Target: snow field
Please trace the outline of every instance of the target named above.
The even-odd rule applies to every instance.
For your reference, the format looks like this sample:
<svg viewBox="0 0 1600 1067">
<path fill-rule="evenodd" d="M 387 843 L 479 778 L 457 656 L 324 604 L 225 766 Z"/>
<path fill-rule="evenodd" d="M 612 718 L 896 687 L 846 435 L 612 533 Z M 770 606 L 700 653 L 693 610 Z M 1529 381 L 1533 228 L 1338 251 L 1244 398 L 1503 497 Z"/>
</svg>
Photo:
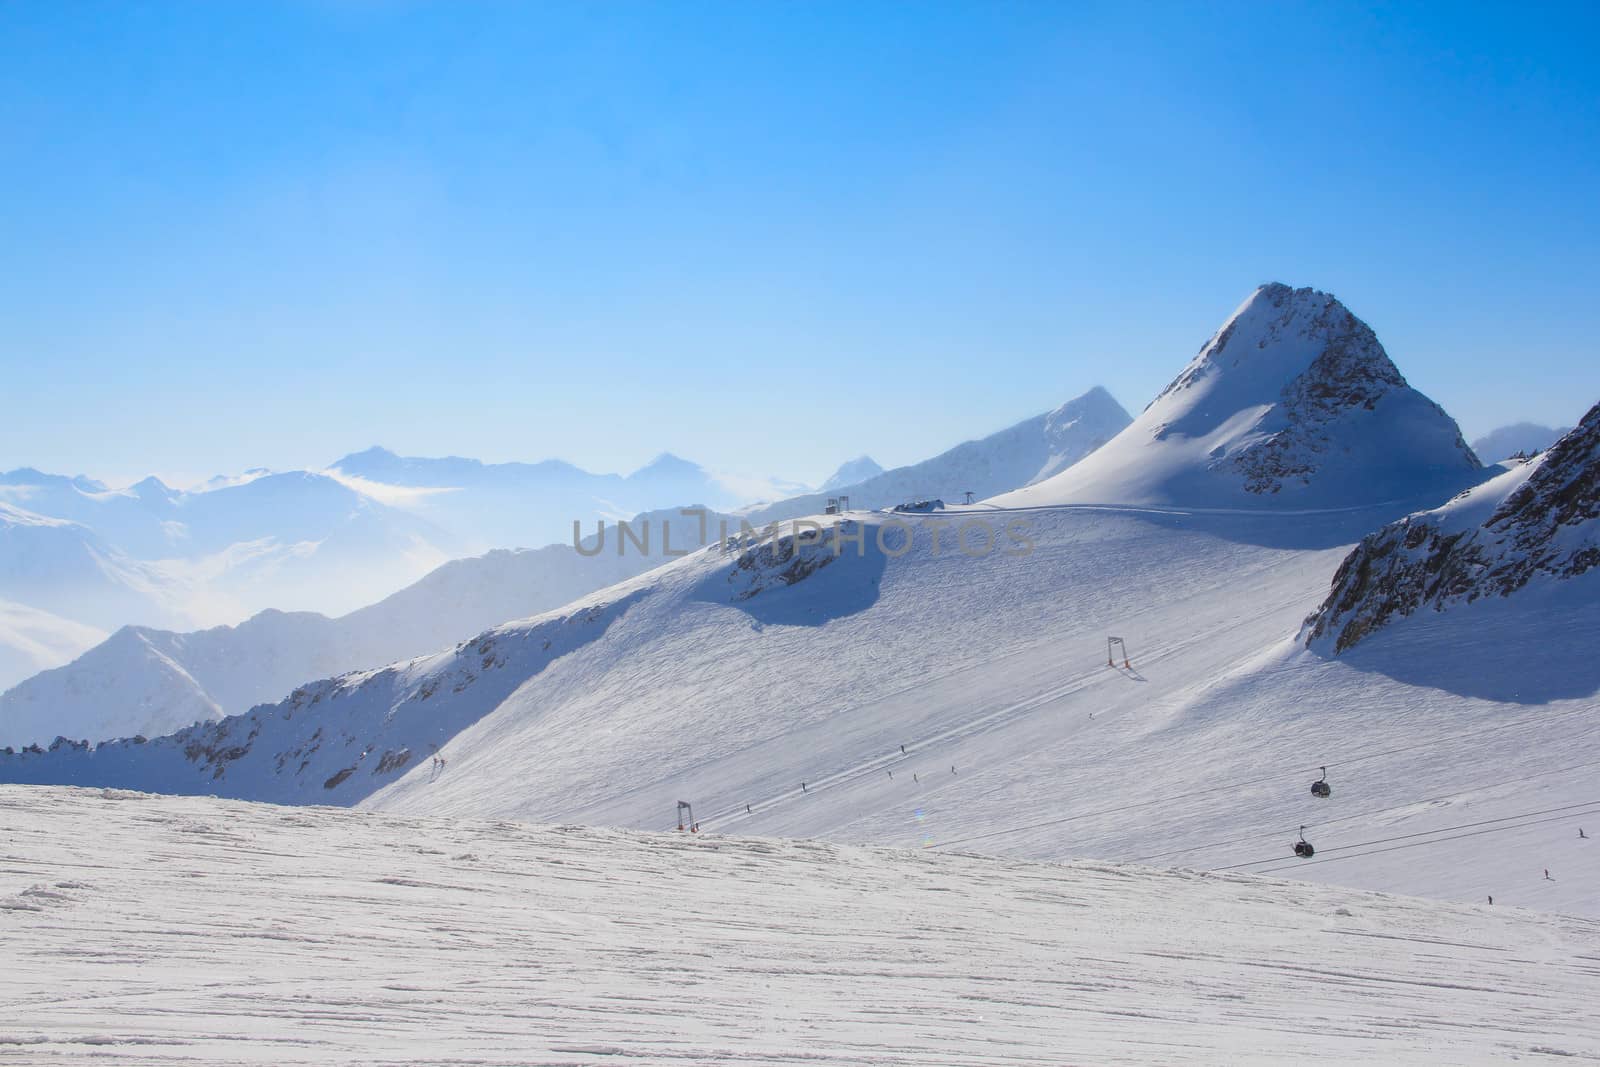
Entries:
<svg viewBox="0 0 1600 1067">
<path fill-rule="evenodd" d="M 296 1063 L 937 1065 L 1279 1063 L 1308 1054 L 1329 1063 L 1483 1063 L 1600 1057 L 1600 931 L 1594 923 L 1500 907 L 1451 905 L 1267 879 L 1090 863 L 1057 865 L 832 844 L 441 819 L 92 790 L 0 786 L 0 814 L 12 829 L 0 850 L 0 904 L 6 927 L 0 982 L 0 1061 L 18 1064 Z"/>
</svg>

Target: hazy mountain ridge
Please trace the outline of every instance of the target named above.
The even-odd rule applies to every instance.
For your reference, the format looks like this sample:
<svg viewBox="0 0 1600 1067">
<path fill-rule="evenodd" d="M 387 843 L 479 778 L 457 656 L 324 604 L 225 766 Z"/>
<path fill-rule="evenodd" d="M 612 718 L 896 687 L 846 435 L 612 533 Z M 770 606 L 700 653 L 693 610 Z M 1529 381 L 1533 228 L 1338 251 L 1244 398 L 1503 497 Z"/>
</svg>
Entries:
<svg viewBox="0 0 1600 1067">
<path fill-rule="evenodd" d="M 818 489 L 819 492 L 826 492 L 858 484 L 883 473 L 885 469 L 869 456 L 862 455 L 840 465 Z"/>
<path fill-rule="evenodd" d="M 1550 427 L 1528 422 L 1519 422 L 1498 428 L 1472 442 L 1472 449 L 1481 461 L 1487 464 L 1499 463 L 1516 455 L 1532 455 L 1549 447 L 1572 430 L 1570 426 Z"/>
<path fill-rule="evenodd" d="M 738 478 L 721 475 L 667 452 L 628 475 L 591 473 L 561 459 L 529 463 L 484 463 L 474 459 L 402 457 L 378 446 L 340 459 L 330 469 L 340 475 L 360 479 L 367 491 L 382 494 L 387 486 L 413 490 L 403 505 L 451 530 L 476 551 L 570 543 L 572 523 L 579 520 L 588 528 L 596 519 L 621 520 L 642 513 L 698 502 L 717 511 L 729 511 L 783 491 L 787 484 L 773 478 Z"/>
<path fill-rule="evenodd" d="M 753 523 L 823 512 L 828 496 L 848 495 L 852 509 L 877 509 L 926 498 L 960 502 L 969 490 L 977 500 L 1025 485 L 1077 463 L 1116 435 L 1130 421 L 1126 410 L 1105 390 L 1098 386 L 1059 407 L 980 439 L 964 442 L 930 459 L 882 473 L 853 484 L 836 486 L 825 493 L 809 494 L 744 511 Z"/>
<path fill-rule="evenodd" d="M 717 539 L 726 519 L 728 532 L 738 532 L 738 517 L 710 510 L 704 530 L 673 508 L 633 516 L 637 529 L 651 528 L 654 538 L 645 556 L 632 546 L 619 557 L 614 522 L 606 549 L 590 557 L 571 548 L 573 518 L 563 518 L 562 542 L 537 549 L 502 550 L 446 564 L 381 602 L 331 621 L 320 614 L 270 610 L 232 627 L 187 634 L 143 628 L 107 642 L 124 646 L 28 679 L 0 695 L 0 744 L 46 742 L 59 735 L 96 741 L 142 733 L 153 737 L 194 721 L 243 712 L 258 703 L 276 699 L 306 679 L 369 667 L 428 653 L 493 625 L 550 610 L 665 562 L 662 528 L 670 521 L 674 551 Z M 1098 387 L 1078 399 L 979 441 L 964 443 L 930 460 L 842 487 L 853 508 L 885 506 L 962 486 L 982 491 L 1012 488 L 1081 458 L 1127 422 L 1126 411 Z M 530 503 L 550 504 L 549 498 L 523 492 L 530 477 L 588 475 L 567 463 L 492 464 L 456 457 L 429 459 L 404 458 L 377 447 L 339 461 L 340 475 L 357 480 L 345 492 L 383 491 L 376 483 L 432 492 L 443 482 L 500 487 L 479 500 L 502 521 Z M 636 479 L 688 493 L 704 487 L 705 471 L 666 453 L 624 481 Z M 750 509 L 741 517 L 756 524 L 822 511 L 825 495 L 818 493 Z M 439 499 L 461 500 L 455 488 L 420 500 L 423 513 Z M 514 508 L 498 504 L 508 487 L 518 494 Z M 593 539 L 597 518 L 580 523 L 584 538 Z M 863 470 L 865 457 L 841 468 Z M 132 704 L 117 694 L 139 695 Z"/>
<path fill-rule="evenodd" d="M 747 503 L 783 485 L 767 478 L 726 485 L 695 464 L 664 454 L 635 474 L 595 476 L 556 460 L 533 464 L 486 464 L 464 458 L 415 459 L 373 449 L 340 460 L 350 471 L 251 471 L 239 477 L 220 476 L 191 491 L 175 490 L 152 477 L 118 490 L 86 477 L 66 477 L 24 468 L 0 474 L 0 598 L 104 632 L 128 625 L 172 630 L 233 623 L 265 610 L 340 615 L 363 608 L 417 581 L 445 561 L 498 548 L 571 544 L 574 521 L 590 532 L 597 517 L 612 521 L 693 501 Z M 19 631 L 0 630 L 0 689 L 24 680 L 28 666 L 54 667 L 61 662 L 42 662 L 61 642 L 28 642 Z M 563 582 L 552 569 L 543 576 L 574 596 L 596 586 Z M 601 585 L 628 576 L 629 571 L 599 574 Z M 476 615 L 473 629 L 496 622 Z"/>
<path fill-rule="evenodd" d="M 0 685 L 7 679 L 25 678 L 74 658 L 106 639 L 107 635 L 103 630 L 72 621 L 26 605 L 0 600 Z"/>
<path fill-rule="evenodd" d="M 132 617 L 168 623 L 183 620 L 184 612 L 172 602 L 178 598 L 159 568 L 131 559 L 82 523 L 37 514 L 0 501 L 0 597 L 96 629 L 109 629 L 117 625 L 117 620 Z"/>
<path fill-rule="evenodd" d="M 264 611 L 237 625 L 190 632 L 126 626 L 67 665 L 42 671 L 0 694 L 0 744 L 19 746 L 63 736 L 95 742 L 137 735 L 157 737 L 196 722 L 242 713 L 260 703 L 276 700 L 303 682 L 422 656 L 507 621 L 539 615 L 652 568 L 668 559 L 661 531 L 671 527 L 673 552 L 699 546 L 700 519 L 672 510 L 636 516 L 633 524 L 652 533 L 648 553 L 629 543 L 623 553 L 610 523 L 604 545 L 597 544 L 592 525 L 585 534 L 586 555 L 565 544 L 536 549 L 494 550 L 482 556 L 451 561 L 381 601 L 335 619 L 313 612 Z M 709 537 L 717 537 L 719 515 L 708 514 Z"/>
</svg>

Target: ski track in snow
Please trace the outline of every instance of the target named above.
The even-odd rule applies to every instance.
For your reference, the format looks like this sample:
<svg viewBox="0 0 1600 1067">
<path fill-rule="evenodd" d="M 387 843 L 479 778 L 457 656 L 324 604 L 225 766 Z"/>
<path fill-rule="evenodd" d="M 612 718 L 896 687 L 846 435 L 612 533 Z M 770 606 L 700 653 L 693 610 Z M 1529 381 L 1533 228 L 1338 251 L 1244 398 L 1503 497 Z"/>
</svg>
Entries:
<svg viewBox="0 0 1600 1067">
<path fill-rule="evenodd" d="M 1600 924 L 1511 908 L 1445 904 L 1269 879 L 1083 862 L 1060 865 L 834 844 L 440 819 L 68 788 L 0 786 L 0 813 L 12 829 L 0 851 L 0 907 L 6 923 L 0 981 L 0 1062 L 156 1064 L 857 1064 L 1278 1063 L 1307 1054 L 1330 1064 L 1600 1061 Z"/>
</svg>

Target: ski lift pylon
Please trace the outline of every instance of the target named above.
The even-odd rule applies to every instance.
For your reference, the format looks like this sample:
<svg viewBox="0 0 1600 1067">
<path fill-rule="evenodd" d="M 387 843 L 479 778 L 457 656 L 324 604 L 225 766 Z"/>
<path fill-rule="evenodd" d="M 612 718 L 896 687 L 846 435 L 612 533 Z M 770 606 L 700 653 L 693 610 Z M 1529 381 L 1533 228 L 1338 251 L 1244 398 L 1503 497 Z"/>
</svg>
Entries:
<svg viewBox="0 0 1600 1067">
<path fill-rule="evenodd" d="M 1124 669 L 1132 670 L 1125 643 L 1122 637 L 1108 636 L 1108 666 L 1116 667 L 1116 651 L 1120 648 L 1122 655 L 1122 665 Z"/>
<path fill-rule="evenodd" d="M 687 830 L 698 834 L 699 827 L 693 816 L 692 807 L 689 802 L 680 800 L 677 804 L 678 823 L 677 828 L 679 832 Z"/>
</svg>

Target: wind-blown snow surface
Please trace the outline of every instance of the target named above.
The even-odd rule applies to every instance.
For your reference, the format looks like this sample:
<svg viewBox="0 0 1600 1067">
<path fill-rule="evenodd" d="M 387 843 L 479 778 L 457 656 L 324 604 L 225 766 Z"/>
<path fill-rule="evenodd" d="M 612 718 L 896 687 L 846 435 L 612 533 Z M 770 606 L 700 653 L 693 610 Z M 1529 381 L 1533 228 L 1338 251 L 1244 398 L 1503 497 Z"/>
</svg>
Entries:
<svg viewBox="0 0 1600 1067">
<path fill-rule="evenodd" d="M 1600 1057 L 1595 924 L 1501 907 L 1448 905 L 1270 880 L 1088 863 L 1059 866 L 828 844 L 418 818 L 121 793 L 0 787 L 0 909 L 4 909 L 6 966 L 0 969 L 0 1057 L 8 1063 L 433 1063 L 543 1065 L 652 1063 L 1013 1065 L 1290 1062 L 1312 1051 L 1321 1063 L 1469 1063 Z"/>
<path fill-rule="evenodd" d="M 1370 328 L 1329 294 L 1275 283 L 1262 286 L 1243 303 L 1186 368 L 1125 430 L 1082 462 L 1049 479 L 998 498 L 998 504 L 1125 503 L 1190 506 L 1313 507 L 1347 506 L 1406 498 L 1447 485 L 1462 488 L 1485 477 L 1452 418 L 1405 381 Z"/>
</svg>

